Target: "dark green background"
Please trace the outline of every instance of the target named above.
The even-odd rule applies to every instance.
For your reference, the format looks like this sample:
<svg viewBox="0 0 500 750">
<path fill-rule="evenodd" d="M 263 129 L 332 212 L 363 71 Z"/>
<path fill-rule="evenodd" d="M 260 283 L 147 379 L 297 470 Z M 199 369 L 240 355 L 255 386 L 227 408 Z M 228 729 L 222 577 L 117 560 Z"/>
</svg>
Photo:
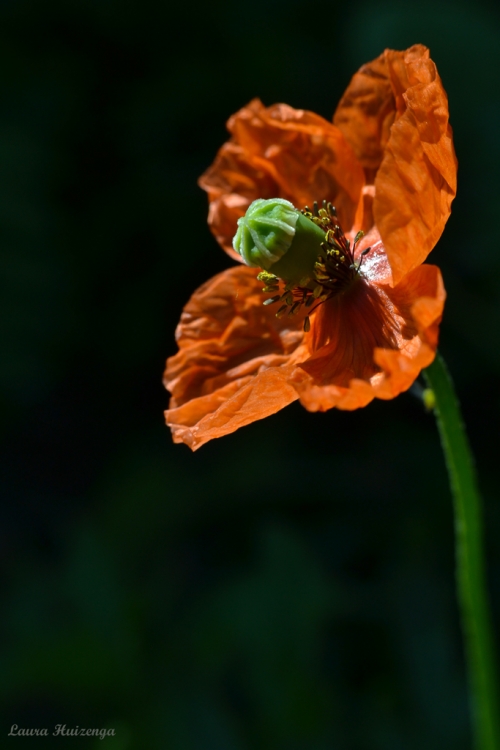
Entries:
<svg viewBox="0 0 500 750">
<path fill-rule="evenodd" d="M 24 727 L 114 727 L 116 739 L 8 738 L 9 747 L 151 750 L 464 750 L 470 747 L 462 649 L 455 598 L 451 501 L 434 421 L 410 394 L 351 413 L 309 414 L 297 405 L 192 453 L 184 446 L 174 446 L 162 420 L 168 397 L 160 385 L 165 357 L 175 352 L 174 331 L 182 306 L 196 286 L 231 264 L 206 227 L 206 198 L 195 183 L 227 136 L 223 123 L 254 95 L 268 104 L 281 101 L 330 117 L 352 73 L 387 47 L 402 49 L 419 42 L 429 45 L 447 90 L 459 162 L 459 192 L 450 221 L 431 259 L 441 266 L 449 295 L 442 327 L 441 350 L 455 378 L 476 457 L 486 506 L 490 586 L 499 623 L 500 584 L 498 448 L 500 349 L 500 257 L 498 241 L 500 150 L 500 17 L 497 5 L 470 0 L 306 4 L 293 0 L 257 0 L 251 4 L 97 0 L 2 1 L 0 29 L 0 128 L 2 480 L 0 673 L 2 745 L 12 723 Z"/>
</svg>

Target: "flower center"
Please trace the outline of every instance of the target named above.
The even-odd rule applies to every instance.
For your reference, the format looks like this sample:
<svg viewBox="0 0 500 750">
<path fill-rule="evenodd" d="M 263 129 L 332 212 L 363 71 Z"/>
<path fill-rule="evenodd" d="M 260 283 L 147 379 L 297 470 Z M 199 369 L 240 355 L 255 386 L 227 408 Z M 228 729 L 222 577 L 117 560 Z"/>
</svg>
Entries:
<svg viewBox="0 0 500 750">
<path fill-rule="evenodd" d="M 315 200 L 312 211 L 307 205 L 300 213 L 324 232 L 324 239 L 319 246 L 319 252 L 309 275 L 302 278 L 299 282 L 286 280 L 286 256 L 271 266 L 268 271 L 263 271 L 256 277 L 265 283 L 263 292 L 274 294 L 264 304 L 282 303 L 275 315 L 279 318 L 285 315 L 296 315 L 304 306 L 308 311 L 303 326 L 306 332 L 310 330 L 310 314 L 326 301 L 347 291 L 358 278 L 363 258 L 371 248 L 367 248 L 362 252 L 358 264 L 354 258 L 356 246 L 365 233 L 358 231 L 351 249 L 350 241 L 345 236 L 339 223 L 335 207 L 323 200 L 322 208 L 318 208 L 318 204 Z"/>
</svg>

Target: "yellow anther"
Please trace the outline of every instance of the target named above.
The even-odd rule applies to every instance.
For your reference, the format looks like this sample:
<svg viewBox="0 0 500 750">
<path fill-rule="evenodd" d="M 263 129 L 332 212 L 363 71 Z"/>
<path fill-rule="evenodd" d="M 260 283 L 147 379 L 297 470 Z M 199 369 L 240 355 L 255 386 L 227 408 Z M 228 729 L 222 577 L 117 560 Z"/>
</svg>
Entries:
<svg viewBox="0 0 500 750">
<path fill-rule="evenodd" d="M 257 280 L 261 281 L 265 283 L 278 283 L 279 281 L 278 277 L 277 277 L 273 274 L 266 271 L 261 271 L 257 276 Z"/>
</svg>

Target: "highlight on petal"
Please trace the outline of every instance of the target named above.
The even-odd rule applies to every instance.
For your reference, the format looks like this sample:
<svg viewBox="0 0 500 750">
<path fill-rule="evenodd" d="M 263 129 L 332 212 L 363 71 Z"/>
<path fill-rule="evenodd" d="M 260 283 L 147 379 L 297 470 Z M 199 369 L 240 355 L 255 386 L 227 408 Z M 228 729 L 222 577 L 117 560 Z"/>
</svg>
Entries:
<svg viewBox="0 0 500 750">
<path fill-rule="evenodd" d="M 238 259 L 232 247 L 232 239 L 236 230 L 237 219 L 243 216 L 249 204 L 259 198 L 284 198 L 299 208 L 325 197 L 335 204 L 342 224 L 349 228 L 352 224 L 361 189 L 365 180 L 364 173 L 351 147 L 337 127 L 314 113 L 279 104 L 267 108 L 256 98 L 229 119 L 228 128 L 232 136 L 230 141 L 222 146 L 213 165 L 199 179 L 200 186 L 207 191 L 209 198 L 209 225 L 217 240 L 231 257 Z"/>
<path fill-rule="evenodd" d="M 194 451 L 209 440 L 230 433 L 242 426 L 272 414 L 297 399 L 298 395 L 294 387 L 288 384 L 287 379 L 297 363 L 309 355 L 303 343 L 303 316 L 277 319 L 274 311 L 263 305 L 262 284 L 257 281 L 255 269 L 238 265 L 216 276 L 196 291 L 184 309 L 176 334 L 180 351 L 167 361 L 164 383 L 172 395 L 169 409 L 165 413 L 167 424 L 172 428 L 174 442 L 186 442 Z"/>
</svg>

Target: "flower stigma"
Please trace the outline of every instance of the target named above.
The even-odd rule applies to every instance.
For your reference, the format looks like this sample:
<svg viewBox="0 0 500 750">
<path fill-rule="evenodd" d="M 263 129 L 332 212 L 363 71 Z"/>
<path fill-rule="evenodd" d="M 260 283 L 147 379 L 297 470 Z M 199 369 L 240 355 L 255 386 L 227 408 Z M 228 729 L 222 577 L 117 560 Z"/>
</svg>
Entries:
<svg viewBox="0 0 500 750">
<path fill-rule="evenodd" d="M 233 246 L 247 265 L 263 268 L 256 278 L 264 283 L 263 292 L 274 295 L 264 301 L 264 305 L 282 302 L 275 316 L 294 315 L 304 307 L 308 312 L 304 319 L 303 327 L 306 332 L 310 330 L 310 314 L 326 301 L 347 291 L 359 277 L 363 258 L 371 248 L 363 250 L 356 264 L 354 255 L 357 243 L 365 234 L 361 231 L 357 233 L 352 245 L 340 226 L 335 207 L 329 202 L 323 201 L 321 208 L 314 202 L 312 211 L 307 205 L 300 211 L 288 201 L 276 198 L 268 200 L 258 199 L 250 205 L 245 216 L 238 220 L 238 229 L 233 241 Z"/>
</svg>

